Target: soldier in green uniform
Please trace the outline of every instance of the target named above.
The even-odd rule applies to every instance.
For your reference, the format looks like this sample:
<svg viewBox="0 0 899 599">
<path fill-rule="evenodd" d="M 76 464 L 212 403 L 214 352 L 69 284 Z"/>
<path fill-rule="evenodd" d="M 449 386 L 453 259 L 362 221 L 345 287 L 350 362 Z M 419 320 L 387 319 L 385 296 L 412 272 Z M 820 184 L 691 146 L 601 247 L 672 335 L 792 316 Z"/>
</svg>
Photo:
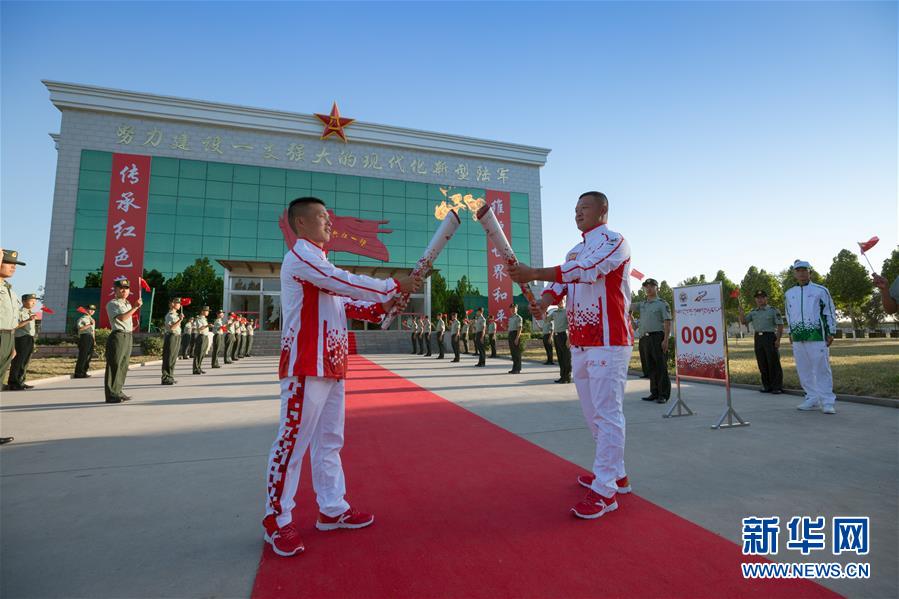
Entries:
<svg viewBox="0 0 899 599">
<path fill-rule="evenodd" d="M 460 362 L 460 336 L 461 324 L 457 314 L 453 313 L 451 317 L 450 324 L 451 345 L 454 355 L 452 362 Z"/>
<path fill-rule="evenodd" d="M 197 375 L 206 374 L 202 367 L 202 362 L 208 347 L 209 342 L 207 334 L 209 327 L 207 317 L 210 310 L 209 306 L 203 306 L 200 311 L 200 315 L 195 318 L 193 332 L 196 336 L 194 341 L 193 354 L 193 369 L 192 374 Z"/>
<path fill-rule="evenodd" d="M 741 324 L 748 326 L 751 322 L 754 332 L 754 350 L 761 377 L 762 387 L 759 391 L 765 393 L 781 394 L 783 385 L 783 373 L 779 354 L 780 340 L 784 329 L 782 316 L 778 310 L 768 304 L 767 292 L 759 289 L 754 295 L 757 307 L 744 315 L 743 306 L 739 304 L 739 316 Z"/>
<path fill-rule="evenodd" d="M 27 368 L 34 350 L 36 327 L 35 323 L 36 317 L 32 310 L 37 300 L 36 296 L 32 294 L 25 294 L 21 297 L 22 305 L 18 314 L 19 321 L 14 333 L 15 355 L 11 361 L 9 377 L 7 383 L 7 389 L 11 391 L 24 390 L 34 388 L 25 383 Z"/>
<path fill-rule="evenodd" d="M 76 327 L 78 335 L 78 351 L 73 378 L 87 378 L 91 376 L 88 371 L 95 344 L 95 333 L 96 323 L 93 317 L 96 310 L 96 306 L 92 304 L 86 308 L 86 313 L 81 316 L 76 322 Z"/>
<path fill-rule="evenodd" d="M 248 334 L 247 343 L 247 347 L 246 354 L 249 358 L 252 354 L 252 350 L 253 344 L 254 339 L 255 319 L 251 319 L 248 323 L 247 330 L 247 336 Z"/>
<path fill-rule="evenodd" d="M 552 318 L 553 324 L 553 341 L 560 370 L 560 378 L 555 381 L 555 383 L 567 384 L 571 382 L 572 367 L 571 362 L 571 351 L 568 342 L 568 324 L 567 311 L 565 307 L 566 299 L 563 295 L 558 303 L 558 307 L 548 318 Z"/>
<path fill-rule="evenodd" d="M 231 358 L 232 362 L 239 361 L 239 356 L 240 331 L 239 328 L 240 326 L 239 317 L 234 313 L 230 329 L 232 333 L 232 343 Z"/>
<path fill-rule="evenodd" d="M 195 316 L 191 318 L 189 324 L 189 336 L 190 338 L 187 353 L 188 358 L 192 359 L 194 358 L 198 334 L 197 328 L 197 324 L 198 318 Z"/>
<path fill-rule="evenodd" d="M 247 357 L 246 350 L 247 352 L 247 340 L 248 336 L 247 331 L 247 324 L 245 319 L 241 318 L 239 322 L 239 336 L 238 357 L 243 358 Z"/>
<path fill-rule="evenodd" d="M 446 329 L 446 324 L 444 319 L 445 315 L 443 314 L 438 314 L 437 320 L 435 326 L 437 339 L 436 340 L 438 355 L 436 359 L 444 359 L 445 349 L 444 341 Z"/>
<path fill-rule="evenodd" d="M 224 362 L 226 365 L 233 363 L 233 352 L 234 340 L 233 329 L 234 315 L 230 313 L 224 325 L 225 326 L 224 337 Z"/>
<path fill-rule="evenodd" d="M 542 339 L 547 358 L 543 365 L 554 365 L 553 354 L 553 346 L 552 342 L 553 338 L 553 320 L 549 313 L 547 313 L 542 320 Z"/>
<path fill-rule="evenodd" d="M 106 348 L 106 368 L 104 384 L 106 403 L 120 403 L 132 398 L 124 394 L 123 389 L 127 375 L 132 346 L 132 316 L 143 305 L 139 293 L 133 306 L 127 299 L 130 294 L 130 282 L 126 279 L 117 279 L 114 284 L 115 299 L 109 301 L 106 306 L 107 313 L 112 330 L 107 339 Z"/>
<path fill-rule="evenodd" d="M 186 359 L 188 356 L 189 347 L 191 343 L 191 333 L 192 325 L 191 318 L 182 317 L 185 321 L 183 327 L 183 333 L 181 336 L 180 359 Z"/>
<path fill-rule="evenodd" d="M 181 342 L 181 324 L 184 317 L 181 311 L 180 297 L 175 297 L 170 299 L 169 306 L 170 308 L 165 317 L 164 322 L 164 329 L 161 384 L 166 385 L 172 385 L 177 382 L 174 377 L 174 370 L 177 362 L 178 354 Z"/>
<path fill-rule="evenodd" d="M 522 352 L 521 345 L 522 319 L 517 312 L 517 305 L 513 303 L 510 307 L 511 312 L 508 323 L 508 342 L 513 364 L 512 369 L 507 373 L 512 374 L 519 374 L 521 371 L 521 356 Z"/>
<path fill-rule="evenodd" d="M 430 357 L 432 355 L 431 348 L 431 340 L 432 324 L 429 317 L 426 315 L 422 315 L 422 337 L 424 341 L 426 351 L 423 355 L 426 357 Z"/>
<path fill-rule="evenodd" d="M 490 358 L 497 358 L 496 347 L 496 323 L 495 318 L 489 318 L 487 326 L 487 343 L 490 348 Z"/>
<path fill-rule="evenodd" d="M 648 343 L 647 356 L 647 365 L 649 369 L 650 387 L 650 395 L 641 399 L 665 404 L 669 399 L 671 387 L 667 364 L 668 350 L 668 342 L 671 326 L 671 314 L 669 305 L 665 301 L 658 297 L 658 284 L 655 279 L 647 278 L 642 285 L 647 299 L 641 302 L 636 302 L 631 305 L 631 310 L 638 312 L 642 335 L 640 343 Z"/>
<path fill-rule="evenodd" d="M 222 348 L 223 333 L 222 329 L 225 325 L 224 312 L 219 310 L 213 324 L 213 339 L 211 351 L 212 357 L 211 369 L 221 368 L 218 359 L 218 355 Z"/>
<path fill-rule="evenodd" d="M 462 343 L 463 347 L 463 353 L 468 354 L 470 353 L 469 348 L 469 335 L 471 323 L 470 322 L 466 315 L 462 320 L 460 334 L 460 339 Z"/>
<path fill-rule="evenodd" d="M 14 274 L 18 265 L 24 266 L 25 263 L 18 261 L 18 251 L 0 249 L 2 256 L 0 263 L 0 381 L 6 377 L 7 371 L 15 353 L 14 332 L 19 324 L 18 314 L 21 307 L 21 301 L 17 294 L 13 291 L 12 286 L 8 281 Z M 0 437 L 0 445 L 13 441 L 14 437 Z"/>
<path fill-rule="evenodd" d="M 476 315 L 474 321 L 474 337 L 476 352 L 478 356 L 478 362 L 475 367 L 485 367 L 486 353 L 485 341 L 486 329 L 486 320 L 483 313 L 483 308 L 479 307 L 476 312 Z"/>
<path fill-rule="evenodd" d="M 474 318 L 468 318 L 469 310 L 464 321 L 464 337 L 465 353 L 470 354 L 476 354 L 472 336 L 474 322 Z"/>
</svg>

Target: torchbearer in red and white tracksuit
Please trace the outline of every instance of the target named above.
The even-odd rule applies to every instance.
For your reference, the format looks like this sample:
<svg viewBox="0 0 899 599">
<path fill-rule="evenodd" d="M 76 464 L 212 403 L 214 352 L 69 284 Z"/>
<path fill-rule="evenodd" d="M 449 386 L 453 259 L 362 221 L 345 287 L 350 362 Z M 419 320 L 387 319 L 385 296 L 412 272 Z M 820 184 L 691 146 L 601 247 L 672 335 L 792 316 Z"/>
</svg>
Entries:
<svg viewBox="0 0 899 599">
<path fill-rule="evenodd" d="M 567 313 L 569 324 L 569 339 L 572 355 L 572 374 L 585 418 L 596 443 L 593 474 L 578 476 L 578 483 L 589 489 L 584 499 L 571 509 L 575 516 L 588 519 L 597 518 L 618 508 L 617 494 L 631 492 L 624 465 L 625 421 L 622 405 L 633 340 L 629 311 L 631 295 L 629 282 L 630 248 L 623 236 L 607 228 L 608 200 L 601 192 L 587 192 L 580 196 L 576 208 L 576 223 L 584 239 L 568 253 L 565 263 L 551 268 L 534 268 L 524 265 L 510 268 L 509 273 L 516 282 L 524 283 L 534 280 L 550 281 L 552 285 L 544 292 L 539 306 L 530 306 L 535 317 L 542 317 L 548 307 L 567 297 Z"/>
<path fill-rule="evenodd" d="M 385 280 L 349 273 L 328 262 L 323 246 L 330 240 L 331 222 L 324 203 L 316 198 L 297 198 L 288 209 L 288 219 L 298 239 L 284 258 L 281 271 L 282 334 L 279 368 L 281 405 L 279 430 L 270 454 L 267 473 L 266 515 L 263 521 L 265 537 L 277 555 L 290 556 L 305 550 L 292 515 L 299 482 L 302 460 L 306 450 L 310 450 L 313 489 L 317 497 L 319 515 L 315 526 L 320 530 L 363 528 L 374 522 L 374 516 L 353 510 L 345 499 L 345 483 L 340 454 L 343 445 L 345 388 L 348 347 L 346 316 L 378 323 L 391 306 L 397 293 L 414 291 L 420 284 L 420 278 L 400 277 Z"/>
</svg>

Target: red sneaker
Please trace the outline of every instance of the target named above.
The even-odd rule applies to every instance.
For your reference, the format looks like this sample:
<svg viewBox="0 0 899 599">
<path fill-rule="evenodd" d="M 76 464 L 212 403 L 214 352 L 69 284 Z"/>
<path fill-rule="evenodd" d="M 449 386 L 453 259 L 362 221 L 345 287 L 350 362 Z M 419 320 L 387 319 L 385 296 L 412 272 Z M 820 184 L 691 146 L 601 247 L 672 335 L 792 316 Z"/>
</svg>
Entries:
<svg viewBox="0 0 899 599">
<path fill-rule="evenodd" d="M 323 531 L 339 529 L 357 529 L 369 526 L 374 522 L 374 516 L 370 514 L 359 512 L 351 508 L 342 514 L 334 517 L 330 517 L 320 513 L 316 524 L 316 528 Z"/>
<path fill-rule="evenodd" d="M 631 493 L 632 489 L 629 483 L 628 477 L 624 475 L 624 477 L 616 481 L 617 489 L 617 494 L 626 494 Z M 596 476 L 592 475 L 578 475 L 577 480 L 578 484 L 585 488 L 590 489 Z"/>
<path fill-rule="evenodd" d="M 278 528 L 276 518 L 273 514 L 269 514 L 263 519 L 264 535 L 264 541 L 270 544 L 272 543 L 272 537 Z"/>
<path fill-rule="evenodd" d="M 271 536 L 271 542 L 273 551 L 278 555 L 284 557 L 289 557 L 295 555 L 304 551 L 305 547 L 301 538 L 293 523 L 291 523 L 283 527 L 277 529 Z"/>
<path fill-rule="evenodd" d="M 601 517 L 606 513 L 616 510 L 618 506 L 615 496 L 610 498 L 606 498 L 591 490 L 590 489 L 582 501 L 575 505 L 571 510 L 573 514 L 577 517 L 585 519 L 593 519 Z"/>
</svg>

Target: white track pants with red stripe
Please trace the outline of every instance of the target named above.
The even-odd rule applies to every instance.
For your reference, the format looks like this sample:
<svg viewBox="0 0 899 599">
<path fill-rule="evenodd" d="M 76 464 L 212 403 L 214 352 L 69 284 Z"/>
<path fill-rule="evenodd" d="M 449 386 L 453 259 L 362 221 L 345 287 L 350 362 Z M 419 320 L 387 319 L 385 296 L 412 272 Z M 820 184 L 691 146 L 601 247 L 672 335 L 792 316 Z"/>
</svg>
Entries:
<svg viewBox="0 0 899 599">
<path fill-rule="evenodd" d="M 628 366 L 632 352 L 631 346 L 609 346 L 605 347 L 572 347 L 572 375 L 580 399 L 582 410 L 596 444 L 593 472 L 596 476 L 591 489 L 606 497 L 612 497 L 617 491 L 616 481 L 626 475 L 624 463 L 625 431 L 625 418 L 623 412 L 623 402 Z"/>
<path fill-rule="evenodd" d="M 288 377 L 280 380 L 281 398 L 280 427 L 270 454 L 268 467 L 266 515 L 275 515 L 279 528 L 291 522 L 304 454 L 309 448 L 313 484 L 320 512 L 331 517 L 344 513 L 350 507 L 345 500 L 345 481 L 340 456 L 344 438 L 345 381 L 319 377 Z"/>
</svg>

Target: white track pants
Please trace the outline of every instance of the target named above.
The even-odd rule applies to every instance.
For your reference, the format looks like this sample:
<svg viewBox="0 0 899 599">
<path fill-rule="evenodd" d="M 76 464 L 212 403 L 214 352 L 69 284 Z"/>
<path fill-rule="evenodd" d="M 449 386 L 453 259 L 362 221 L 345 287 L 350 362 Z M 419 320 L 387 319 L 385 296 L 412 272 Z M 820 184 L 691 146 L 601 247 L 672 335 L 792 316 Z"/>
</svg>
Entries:
<svg viewBox="0 0 899 599">
<path fill-rule="evenodd" d="M 342 514 L 350 507 L 345 500 L 345 481 L 340 456 L 344 435 L 345 381 L 318 377 L 289 377 L 280 380 L 281 398 L 280 427 L 269 457 L 267 480 L 267 496 L 266 515 L 275 514 L 279 528 L 291 522 L 304 454 L 309 448 L 313 484 L 320 512 L 331 517 Z"/>
<path fill-rule="evenodd" d="M 829 349 L 824 341 L 794 342 L 792 345 L 797 371 L 801 385 L 806 394 L 806 399 L 816 400 L 824 406 L 833 406 L 836 399 L 833 389 L 832 373 L 829 362 Z"/>
<path fill-rule="evenodd" d="M 583 412 L 596 444 L 593 472 L 596 477 L 592 486 L 593 490 L 606 497 L 612 497 L 617 491 L 616 480 L 626 476 L 624 461 L 625 433 L 625 419 L 622 406 L 629 363 L 632 351 L 631 346 L 613 346 L 609 347 L 572 347 L 572 374 Z"/>
</svg>

